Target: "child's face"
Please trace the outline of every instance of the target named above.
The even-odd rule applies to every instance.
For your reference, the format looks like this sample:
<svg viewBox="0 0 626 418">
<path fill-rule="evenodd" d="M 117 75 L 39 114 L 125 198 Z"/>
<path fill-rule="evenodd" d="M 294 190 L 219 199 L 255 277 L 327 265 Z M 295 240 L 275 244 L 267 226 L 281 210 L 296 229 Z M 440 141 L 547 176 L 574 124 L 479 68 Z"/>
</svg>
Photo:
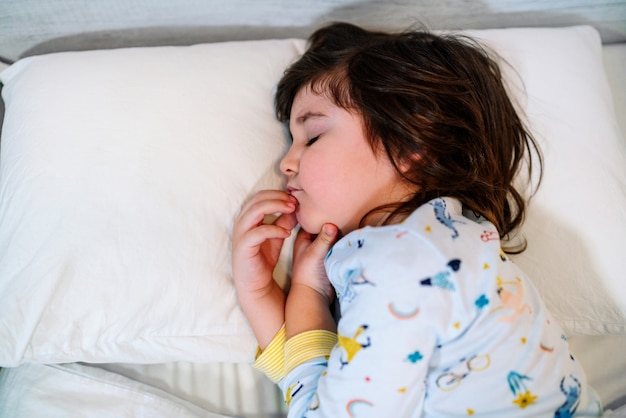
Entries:
<svg viewBox="0 0 626 418">
<path fill-rule="evenodd" d="M 400 176 L 384 153 L 374 153 L 365 135 L 361 117 L 335 105 L 326 95 L 315 94 L 308 88 L 303 88 L 296 96 L 291 109 L 290 129 L 293 139 L 292 146 L 279 165 L 288 178 L 287 190 L 300 202 L 295 214 L 303 230 L 317 235 L 324 223 L 333 223 L 345 234 L 357 228 L 363 216 L 373 209 L 384 204 L 399 201 L 406 197 L 408 190 Z"/>
</svg>

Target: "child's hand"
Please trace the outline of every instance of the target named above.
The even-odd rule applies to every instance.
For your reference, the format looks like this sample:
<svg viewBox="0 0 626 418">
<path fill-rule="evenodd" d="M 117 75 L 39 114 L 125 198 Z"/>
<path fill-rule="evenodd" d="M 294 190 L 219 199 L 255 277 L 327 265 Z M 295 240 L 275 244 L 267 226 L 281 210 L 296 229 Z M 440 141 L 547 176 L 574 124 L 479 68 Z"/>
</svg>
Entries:
<svg viewBox="0 0 626 418">
<path fill-rule="evenodd" d="M 300 230 L 295 238 L 291 287 L 287 300 L 285 312 L 285 335 L 287 339 L 306 331 L 315 330 L 327 330 L 336 333 L 336 326 L 331 311 L 330 306 L 335 297 L 335 292 L 327 277 L 324 265 L 325 257 L 339 235 L 338 228 L 332 224 L 324 224 L 320 233 L 316 236 Z"/>
<path fill-rule="evenodd" d="M 272 340 L 284 322 L 285 296 L 283 291 L 273 279 L 273 271 L 278 261 L 283 243 L 297 223 L 295 212 L 297 201 L 293 196 L 279 190 L 266 190 L 258 193 L 243 207 L 233 226 L 232 270 L 239 302 L 249 322 L 261 349 L 265 348 Z M 280 214 L 271 224 L 264 223 L 265 216 Z"/>
<path fill-rule="evenodd" d="M 326 274 L 324 263 L 325 258 L 328 252 L 337 240 L 338 236 L 338 228 L 332 224 L 323 224 L 321 232 L 317 235 L 313 235 L 308 233 L 303 230 L 299 231 L 294 244 L 294 248 L 292 278 L 292 287 L 298 285 L 305 285 L 315 290 L 323 296 L 327 298 L 329 305 L 334 301 L 335 296 L 335 292 Z"/>
<path fill-rule="evenodd" d="M 252 294 L 257 292 L 261 297 L 264 292 L 269 292 L 275 284 L 273 280 L 273 271 L 277 263 L 284 240 L 290 236 L 291 231 L 296 225 L 295 211 L 297 204 L 297 199 L 285 192 L 277 190 L 265 190 L 260 192 L 244 205 L 240 214 L 234 222 L 233 231 L 232 265 L 235 284 L 239 293 L 244 292 Z M 277 213 L 281 214 L 272 224 L 264 224 L 265 216 Z"/>
</svg>

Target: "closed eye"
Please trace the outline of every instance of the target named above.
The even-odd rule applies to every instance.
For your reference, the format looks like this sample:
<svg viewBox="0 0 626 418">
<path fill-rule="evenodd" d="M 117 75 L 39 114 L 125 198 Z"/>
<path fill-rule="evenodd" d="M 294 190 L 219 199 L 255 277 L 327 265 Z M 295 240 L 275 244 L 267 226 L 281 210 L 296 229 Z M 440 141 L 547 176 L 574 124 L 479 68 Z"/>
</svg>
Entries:
<svg viewBox="0 0 626 418">
<path fill-rule="evenodd" d="M 317 136 L 310 139 L 309 140 L 306 144 L 306 146 L 310 146 L 317 141 L 320 137 L 320 135 Z"/>
</svg>

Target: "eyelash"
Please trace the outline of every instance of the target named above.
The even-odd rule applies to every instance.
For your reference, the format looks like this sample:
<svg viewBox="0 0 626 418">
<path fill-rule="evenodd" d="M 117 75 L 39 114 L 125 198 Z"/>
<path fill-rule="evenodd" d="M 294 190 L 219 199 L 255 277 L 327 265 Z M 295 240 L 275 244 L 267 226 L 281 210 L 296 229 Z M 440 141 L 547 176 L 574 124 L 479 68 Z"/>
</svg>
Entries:
<svg viewBox="0 0 626 418">
<path fill-rule="evenodd" d="M 319 139 L 320 135 L 317 136 L 310 139 L 309 140 L 306 144 L 306 146 L 310 146 L 314 143 Z"/>
</svg>

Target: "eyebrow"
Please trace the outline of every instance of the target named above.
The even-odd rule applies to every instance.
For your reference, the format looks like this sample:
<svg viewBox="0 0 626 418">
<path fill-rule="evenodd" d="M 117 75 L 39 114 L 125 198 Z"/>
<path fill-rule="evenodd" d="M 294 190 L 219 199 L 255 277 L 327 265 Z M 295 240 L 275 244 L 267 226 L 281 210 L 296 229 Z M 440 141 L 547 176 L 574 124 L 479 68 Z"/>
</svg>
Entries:
<svg viewBox="0 0 626 418">
<path fill-rule="evenodd" d="M 296 123 L 303 124 L 307 120 L 311 118 L 314 118 L 325 117 L 326 115 L 322 113 L 316 112 L 311 112 L 309 111 L 296 118 Z"/>
</svg>

